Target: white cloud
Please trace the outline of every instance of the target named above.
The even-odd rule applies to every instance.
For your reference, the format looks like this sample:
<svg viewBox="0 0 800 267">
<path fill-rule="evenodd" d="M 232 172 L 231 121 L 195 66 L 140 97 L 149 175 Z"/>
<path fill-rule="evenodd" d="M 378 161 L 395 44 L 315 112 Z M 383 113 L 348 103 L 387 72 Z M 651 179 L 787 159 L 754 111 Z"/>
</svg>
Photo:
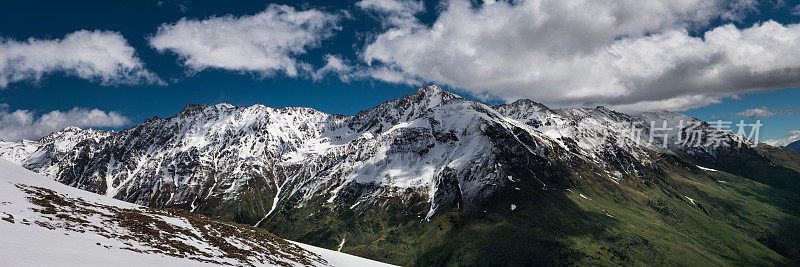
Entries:
<svg viewBox="0 0 800 267">
<path fill-rule="evenodd" d="M 710 117 L 712 119 L 719 119 L 735 117 L 756 118 L 763 118 L 775 116 L 780 115 L 791 115 L 800 109 L 774 109 L 766 107 L 760 107 L 756 108 L 752 108 L 720 116 L 715 115 Z"/>
<path fill-rule="evenodd" d="M 338 27 L 339 16 L 314 9 L 298 11 L 291 7 L 283 5 L 270 5 L 265 11 L 251 16 L 231 16 L 213 17 L 203 20 L 182 19 L 174 23 L 161 25 L 155 35 L 149 39 L 150 44 L 160 52 L 169 51 L 178 54 L 186 67 L 195 72 L 210 68 L 257 73 L 263 76 L 269 76 L 282 72 L 289 76 L 296 76 L 311 69 L 308 64 L 297 60 L 295 56 L 305 54 L 307 49 L 318 46 L 322 40 L 329 38 Z"/>
<path fill-rule="evenodd" d="M 738 0 L 734 1 L 728 1 L 728 8 L 723 11 L 720 17 L 724 19 L 736 21 L 741 21 L 747 14 L 754 13 L 758 13 L 759 4 L 759 0 Z M 773 4 L 778 7 L 783 4 L 781 2 L 777 2 Z"/>
<path fill-rule="evenodd" d="M 776 140 L 772 139 L 764 141 L 764 143 L 774 146 L 785 146 L 794 142 L 800 140 L 800 130 L 791 130 L 786 134 L 784 139 L 780 139 Z"/>
<path fill-rule="evenodd" d="M 356 6 L 366 10 L 371 10 L 383 12 L 398 13 L 408 13 L 412 14 L 424 11 L 424 6 L 421 1 L 399 0 L 362 0 L 358 2 L 357 1 Z"/>
<path fill-rule="evenodd" d="M 18 41 L 10 39 L 0 38 L 0 88 L 5 88 L 11 83 L 27 80 L 37 82 L 45 75 L 55 72 L 61 72 L 67 75 L 98 82 L 103 85 L 137 84 L 144 83 L 163 83 L 157 76 L 146 69 L 140 59 L 135 56 L 134 48 L 129 45 L 126 40 L 120 33 L 107 31 L 90 31 L 82 30 L 68 34 L 62 39 L 47 40 L 31 38 L 25 41 Z"/>
<path fill-rule="evenodd" d="M 387 26 L 409 26 L 417 21 L 414 15 L 421 12 L 425 11 L 425 7 L 423 1 L 407 0 L 362 0 L 354 4 L 363 10 L 375 12 L 384 17 L 380 20 Z"/>
<path fill-rule="evenodd" d="M 794 114 L 794 111 L 790 109 L 784 110 L 778 110 L 772 109 L 765 107 L 756 108 L 748 109 L 732 114 L 734 116 L 750 118 L 761 118 L 774 116 L 779 115 Z"/>
<path fill-rule="evenodd" d="M 348 82 L 356 73 L 354 73 L 354 68 L 340 57 L 341 56 L 327 54 L 324 59 L 326 63 L 323 67 L 315 71 L 312 75 L 313 80 L 317 81 L 322 79 L 329 74 L 333 73 L 337 75 L 340 80 L 344 82 Z"/>
<path fill-rule="evenodd" d="M 76 107 L 66 111 L 52 111 L 38 117 L 32 112 L 28 110 L 17 110 L 9 113 L 8 104 L 0 104 L 0 140 L 5 141 L 17 141 L 22 139 L 33 140 L 38 139 L 53 132 L 72 126 L 82 128 L 105 127 L 121 127 L 131 122 L 128 118 L 116 112 L 107 112 L 96 109 L 89 109 Z"/>
<path fill-rule="evenodd" d="M 366 45 L 361 56 L 365 62 L 373 67 L 390 69 L 395 75 L 372 75 L 373 78 L 394 82 L 422 81 L 444 84 L 480 95 L 493 95 L 508 101 L 523 98 L 530 98 L 553 106 L 604 105 L 627 111 L 660 109 L 681 110 L 703 106 L 740 93 L 789 87 L 800 85 L 800 25 L 782 25 L 771 20 L 742 30 L 728 24 L 709 30 L 700 37 L 689 36 L 688 32 L 702 28 L 714 19 L 736 19 L 735 14 L 746 12 L 755 4 L 751 1 L 665 0 L 562 1 L 558 0 L 544 0 L 508 3 L 504 1 L 487 1 L 477 8 L 466 0 L 452 0 L 431 26 L 415 23 L 407 26 L 390 28 Z"/>
<path fill-rule="evenodd" d="M 417 85 L 422 82 L 413 77 L 401 71 L 396 70 L 388 67 L 369 67 L 364 70 L 365 75 L 376 79 L 392 83 L 403 83 L 411 85 Z"/>
</svg>

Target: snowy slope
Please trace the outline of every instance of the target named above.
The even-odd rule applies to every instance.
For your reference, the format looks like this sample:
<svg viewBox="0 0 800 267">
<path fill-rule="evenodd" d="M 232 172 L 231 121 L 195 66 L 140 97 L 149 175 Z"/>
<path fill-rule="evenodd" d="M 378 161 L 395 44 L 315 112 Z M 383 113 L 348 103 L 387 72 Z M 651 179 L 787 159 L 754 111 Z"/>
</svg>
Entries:
<svg viewBox="0 0 800 267">
<path fill-rule="evenodd" d="M 372 267 L 391 266 L 395 266 L 388 264 L 363 258 L 339 252 L 293 241 L 288 241 L 304 249 L 321 256 L 323 258 L 330 264 L 334 266 L 350 266 L 359 267 L 368 266 Z"/>
<path fill-rule="evenodd" d="M 5 266 L 65 266 L 69 265 L 92 266 L 113 266 L 117 265 L 138 266 L 264 265 L 269 266 L 376 266 L 380 263 L 337 252 L 324 250 L 301 244 L 287 242 L 260 229 L 239 226 L 208 220 L 203 217 L 176 211 L 158 211 L 66 186 L 4 160 L 0 159 L 0 238 L 0 262 Z"/>
<path fill-rule="evenodd" d="M 22 162 L 26 160 L 35 152 L 40 149 L 39 142 L 26 140 L 23 140 L 19 142 L 4 142 L 0 141 L 0 157 L 6 160 L 16 164 L 22 164 Z"/>
</svg>

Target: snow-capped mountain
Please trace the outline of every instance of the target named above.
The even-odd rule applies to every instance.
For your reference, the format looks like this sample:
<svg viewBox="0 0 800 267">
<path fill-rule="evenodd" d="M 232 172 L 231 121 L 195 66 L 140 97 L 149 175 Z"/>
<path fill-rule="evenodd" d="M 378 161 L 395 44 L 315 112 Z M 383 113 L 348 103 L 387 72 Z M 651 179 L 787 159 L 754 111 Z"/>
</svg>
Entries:
<svg viewBox="0 0 800 267">
<path fill-rule="evenodd" d="M 664 138 L 649 138 L 650 121 L 668 122 L 671 141 L 678 135 L 678 121 L 698 121 L 677 113 L 657 112 L 631 116 L 600 107 L 593 109 L 578 108 L 553 110 L 527 99 L 505 105 L 493 106 L 460 97 L 435 86 L 428 86 L 411 95 L 387 102 L 353 116 L 331 115 L 308 108 L 235 107 L 228 104 L 206 105 L 187 105 L 178 115 L 168 118 L 154 118 L 126 130 L 113 132 L 67 128 L 36 141 L 0 144 L 0 156 L 65 184 L 130 202 L 153 207 L 178 207 L 196 211 L 208 211 L 247 199 L 259 215 L 266 217 L 278 207 L 291 199 L 299 205 L 316 196 L 323 196 L 330 202 L 351 205 L 380 204 L 381 199 L 398 196 L 426 211 L 428 219 L 443 205 L 472 205 L 493 193 L 497 187 L 512 184 L 515 176 L 535 178 L 543 190 L 552 189 L 564 180 L 555 173 L 576 169 L 598 168 L 598 175 L 616 180 L 634 178 L 661 152 L 713 155 L 713 150 L 674 145 L 663 147 Z M 718 132 L 730 142 L 737 140 L 736 135 L 716 130 L 703 123 L 702 130 Z M 516 165 L 540 166 L 516 171 Z"/>
<path fill-rule="evenodd" d="M 385 264 L 340 253 L 286 241 L 261 229 L 220 222 L 179 210 L 155 210 L 69 187 L 0 159 L 0 248 L 0 256 L 4 266 L 51 265 L 107 266 L 111 265 L 150 266 L 172 265 L 177 266 L 217 266 L 221 265 L 246 266 L 376 266 Z"/>
<path fill-rule="evenodd" d="M 632 216 L 646 216 L 638 210 L 643 209 L 675 225 L 674 206 L 704 201 L 703 196 L 683 182 L 718 183 L 708 177 L 707 169 L 736 175 L 793 193 L 800 192 L 800 167 L 781 151 L 716 128 L 695 118 L 666 111 L 627 115 L 601 107 L 553 109 L 527 99 L 495 106 L 464 98 L 432 85 L 351 116 L 328 114 L 308 108 L 236 107 L 228 104 L 188 106 L 171 118 L 153 118 L 129 129 L 113 132 L 68 128 L 35 141 L 0 143 L 0 156 L 64 184 L 133 203 L 156 208 L 178 208 L 224 220 L 256 225 L 286 238 L 398 264 L 478 263 L 445 257 L 442 261 L 421 262 L 418 253 L 448 253 L 461 249 L 439 248 L 434 244 L 468 241 L 439 233 L 461 233 L 490 214 L 502 214 L 488 223 L 514 217 L 506 212 L 542 212 L 572 216 L 587 216 L 572 202 L 591 201 L 602 217 L 593 217 L 591 225 L 604 224 L 598 220 L 616 217 L 608 209 L 623 207 L 637 210 Z M 528 217 L 511 224 L 516 227 L 528 222 L 550 225 L 557 217 Z M 518 228 L 532 238 L 548 240 L 534 225 Z M 544 231 L 574 228 L 576 221 L 560 221 Z M 730 221 L 726 223 L 754 226 L 751 222 Z M 554 248 L 548 243 L 535 243 L 538 248 Z M 589 246 L 575 249 L 596 253 Z M 757 228 L 765 234 L 774 228 Z M 706 208 L 698 213 L 711 216 Z M 598 206 L 605 198 L 609 206 Z M 792 251 L 781 255 L 794 258 Z M 491 237 L 481 242 L 496 242 Z"/>
</svg>

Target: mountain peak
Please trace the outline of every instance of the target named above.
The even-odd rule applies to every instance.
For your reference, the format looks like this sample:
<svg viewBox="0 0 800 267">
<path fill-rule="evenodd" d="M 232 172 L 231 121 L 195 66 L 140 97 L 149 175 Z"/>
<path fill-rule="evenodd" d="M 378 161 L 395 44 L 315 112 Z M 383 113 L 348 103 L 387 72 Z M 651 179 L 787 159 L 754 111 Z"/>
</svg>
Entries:
<svg viewBox="0 0 800 267">
<path fill-rule="evenodd" d="M 600 105 L 599 105 L 595 107 L 595 110 L 602 111 L 612 111 L 610 110 L 604 106 Z"/>
<path fill-rule="evenodd" d="M 213 105 L 199 104 L 188 104 L 184 106 L 180 113 L 190 113 L 198 111 L 211 110 L 222 110 L 233 109 L 237 107 L 227 102 L 225 102 Z"/>
<path fill-rule="evenodd" d="M 233 108 L 237 107 L 227 102 L 222 102 L 224 103 L 220 103 L 213 106 L 215 107 L 222 108 Z"/>
<path fill-rule="evenodd" d="M 445 92 L 445 90 L 439 86 L 434 84 L 435 85 L 431 85 L 420 87 L 417 91 L 417 93 L 438 93 Z"/>
<path fill-rule="evenodd" d="M 430 85 L 428 86 L 420 87 L 416 92 L 410 95 L 412 99 L 414 99 L 420 102 L 424 100 L 437 100 L 434 102 L 439 102 L 459 98 L 464 98 L 460 96 L 445 90 L 437 85 Z"/>
<path fill-rule="evenodd" d="M 181 109 L 180 113 L 190 112 L 189 111 L 199 110 L 203 108 L 208 105 L 200 104 L 194 104 L 188 103 L 190 104 L 186 104 L 182 110 Z"/>
<path fill-rule="evenodd" d="M 545 111 L 552 112 L 549 107 L 548 107 L 543 104 L 534 101 L 529 99 L 519 99 L 509 104 L 499 105 L 502 106 L 509 106 L 521 108 L 525 109 L 529 109 L 533 108 L 537 110 L 538 111 Z"/>
<path fill-rule="evenodd" d="M 63 132 L 77 132 L 84 131 L 81 128 L 74 126 L 68 126 L 61 130 Z"/>
</svg>

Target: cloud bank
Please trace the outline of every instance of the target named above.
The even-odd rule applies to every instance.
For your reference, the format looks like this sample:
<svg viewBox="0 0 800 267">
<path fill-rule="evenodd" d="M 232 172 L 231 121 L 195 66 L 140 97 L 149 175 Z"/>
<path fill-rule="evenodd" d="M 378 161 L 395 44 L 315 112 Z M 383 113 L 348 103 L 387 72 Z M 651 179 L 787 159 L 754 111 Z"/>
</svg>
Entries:
<svg viewBox="0 0 800 267">
<path fill-rule="evenodd" d="M 56 131 L 72 126 L 83 128 L 106 127 L 121 127 L 131 122 L 128 118 L 116 112 L 108 112 L 96 109 L 89 109 L 76 107 L 66 111 L 52 111 L 38 117 L 32 112 L 28 110 L 17 110 L 9 113 L 8 104 L 0 104 L 0 140 L 5 141 L 18 141 L 22 139 L 35 140 Z"/>
<path fill-rule="evenodd" d="M 92 31 L 82 30 L 68 34 L 62 39 L 39 39 L 31 38 L 25 41 L 18 41 L 0 37 L 0 88 L 6 88 L 10 83 L 25 81 L 39 82 L 46 74 L 57 73 L 62 73 L 66 75 L 97 82 L 103 85 L 129 85 L 145 83 L 154 84 L 159 84 L 163 83 L 157 76 L 146 69 L 140 59 L 135 55 L 134 50 L 120 33 L 107 31 Z"/>
<path fill-rule="evenodd" d="M 291 77 L 311 71 L 310 65 L 298 60 L 296 56 L 305 54 L 307 49 L 319 46 L 322 41 L 328 38 L 338 29 L 339 15 L 324 12 L 314 9 L 298 11 L 289 6 L 272 4 L 265 11 L 249 16 L 232 16 L 212 17 L 204 20 L 182 19 L 174 23 L 161 25 L 155 35 L 150 38 L 150 45 L 161 52 L 169 51 L 177 54 L 190 72 L 197 72 L 207 69 L 219 69 L 255 73 L 265 77 L 274 75 L 279 72 Z"/>
<path fill-rule="evenodd" d="M 764 143 L 775 146 L 785 146 L 794 142 L 800 140 L 800 130 L 791 130 L 786 134 L 784 139 L 772 140 L 774 139 L 764 141 Z"/>
<path fill-rule="evenodd" d="M 778 110 L 765 107 L 756 108 L 748 109 L 738 112 L 732 114 L 733 116 L 751 118 L 763 118 L 775 116 L 780 115 L 789 115 L 794 114 L 794 110 L 790 109 L 780 109 Z"/>
<path fill-rule="evenodd" d="M 694 36 L 689 33 L 707 26 L 713 20 L 737 20 L 756 9 L 758 1 L 658 0 L 563 1 L 559 0 L 503 1 L 488 1 L 477 7 L 467 0 L 452 0 L 430 26 L 418 23 L 402 24 L 391 27 L 366 45 L 361 54 L 363 61 L 374 69 L 370 77 L 389 82 L 423 81 L 448 85 L 478 95 L 495 96 L 507 101 L 523 98 L 530 98 L 553 106 L 606 105 L 622 111 L 637 111 L 658 109 L 683 110 L 720 102 L 723 98 L 742 93 L 791 87 L 800 85 L 800 24 L 782 25 L 771 20 L 742 29 L 729 25 L 720 26 Z"/>
</svg>

